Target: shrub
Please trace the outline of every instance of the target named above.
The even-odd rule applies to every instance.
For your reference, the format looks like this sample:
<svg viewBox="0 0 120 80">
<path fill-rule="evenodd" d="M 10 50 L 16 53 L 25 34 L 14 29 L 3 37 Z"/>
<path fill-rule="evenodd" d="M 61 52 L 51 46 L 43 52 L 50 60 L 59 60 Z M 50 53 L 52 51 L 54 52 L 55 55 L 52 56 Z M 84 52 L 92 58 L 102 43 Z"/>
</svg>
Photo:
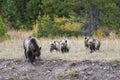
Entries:
<svg viewBox="0 0 120 80">
<path fill-rule="evenodd" d="M 45 16 L 41 17 L 39 15 L 38 20 L 33 28 L 33 35 L 37 37 L 49 37 L 56 36 L 57 32 L 59 29 L 58 25 L 52 20 L 51 19 L 48 15 L 43 15 Z"/>
<path fill-rule="evenodd" d="M 120 30 L 116 32 L 116 36 L 119 38 L 120 38 Z"/>
<path fill-rule="evenodd" d="M 6 34 L 5 27 L 5 25 L 3 21 L 1 15 L 0 18 L 0 37 L 3 38 L 7 39 L 10 38 L 10 35 Z"/>
<path fill-rule="evenodd" d="M 102 38 L 102 34 L 103 34 L 101 30 L 99 28 L 96 32 L 95 30 L 93 37 L 94 36 L 100 39 Z"/>
<path fill-rule="evenodd" d="M 37 20 L 35 25 L 34 23 L 33 30 L 33 36 L 38 37 L 48 37 L 53 38 L 58 36 L 62 36 L 60 37 L 65 36 L 69 37 L 73 36 L 78 37 L 80 35 L 79 31 L 76 31 L 66 30 L 59 27 L 62 25 L 60 21 L 60 23 L 58 22 L 56 22 L 53 20 L 47 15 L 45 17 L 45 15 L 42 17 L 39 16 L 38 18 L 38 22 Z"/>
<path fill-rule="evenodd" d="M 3 22 L 1 15 L 0 18 L 0 37 L 4 36 L 5 34 L 5 26 Z"/>
</svg>

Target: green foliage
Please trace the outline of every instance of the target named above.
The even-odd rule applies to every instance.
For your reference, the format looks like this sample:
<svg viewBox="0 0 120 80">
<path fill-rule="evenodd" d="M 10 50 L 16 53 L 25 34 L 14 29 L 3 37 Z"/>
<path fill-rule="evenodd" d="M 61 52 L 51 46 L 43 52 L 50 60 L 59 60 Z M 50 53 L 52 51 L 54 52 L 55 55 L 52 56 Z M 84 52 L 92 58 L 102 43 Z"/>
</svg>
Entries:
<svg viewBox="0 0 120 80">
<path fill-rule="evenodd" d="M 2 0 L 2 4 L 1 2 L 2 8 L 2 16 L 4 17 L 4 21 L 6 22 L 10 22 L 11 23 L 11 27 L 15 29 L 19 29 L 23 28 L 28 29 L 32 29 L 32 26 L 34 22 L 35 22 L 37 17 L 39 13 L 39 5 L 38 7 L 39 3 L 39 0 L 33 1 L 35 0 Z"/>
<path fill-rule="evenodd" d="M 36 20 L 39 14 L 39 0 L 28 0 L 30 1 L 26 3 L 26 10 L 25 17 L 29 19 L 28 20 L 29 22 L 27 23 L 34 23 Z"/>
<path fill-rule="evenodd" d="M 0 18 L 0 37 L 4 36 L 5 34 L 5 26 L 3 22 L 1 15 Z"/>
<path fill-rule="evenodd" d="M 119 29 L 116 33 L 117 37 L 120 38 L 120 31 Z"/>
<path fill-rule="evenodd" d="M 43 15 L 45 16 L 41 17 L 39 15 L 38 20 L 39 23 L 37 33 L 35 31 L 34 35 L 38 37 L 42 37 L 42 36 L 46 37 L 50 36 L 48 37 L 56 35 L 58 28 L 59 30 L 58 26 L 53 22 L 55 21 L 52 21 L 48 15 Z"/>
<path fill-rule="evenodd" d="M 90 12 L 90 6 L 92 5 L 96 7 L 99 13 L 98 17 L 99 23 L 98 21 L 98 26 L 101 26 L 102 29 L 104 25 L 106 29 L 107 28 L 110 29 L 120 29 L 120 1 L 118 0 L 0 0 L 0 14 L 3 18 L 4 23 L 9 23 L 11 24 L 11 28 L 18 29 L 33 29 L 36 24 L 38 24 L 38 32 L 37 30 L 34 34 L 37 36 L 47 36 L 47 37 L 51 35 L 53 36 L 60 35 L 64 35 L 60 33 L 65 33 L 65 35 L 73 35 L 73 34 L 75 35 L 80 32 L 75 32 L 69 33 L 70 31 L 63 30 L 60 28 L 61 24 L 65 23 L 65 21 L 64 21 L 60 23 L 55 22 L 54 17 L 56 16 L 60 17 L 64 17 L 71 20 L 71 22 L 75 22 L 79 23 L 80 22 L 87 23 L 90 19 L 90 15 L 89 10 Z M 74 20 L 73 18 L 71 19 L 71 17 L 74 17 Z M 87 28 L 89 26 L 88 24 Z"/>
<path fill-rule="evenodd" d="M 44 17 L 40 17 L 39 15 L 38 20 L 35 26 L 34 27 L 33 31 L 33 35 L 37 37 L 51 37 L 64 36 L 68 36 L 69 37 L 74 36 L 78 37 L 79 36 L 79 32 L 77 31 L 70 31 L 64 30 L 59 27 L 61 24 L 60 24 L 56 22 L 51 20 L 51 18 L 47 15 L 42 16 Z"/>
<path fill-rule="evenodd" d="M 47 14 L 52 18 L 54 18 L 55 15 L 58 15 L 60 17 L 64 17 L 62 16 L 69 17 L 70 17 L 70 15 L 72 11 L 72 7 L 73 5 L 71 4 L 74 4 L 70 2 L 73 0 L 49 0 L 45 1 L 47 0 L 42 0 L 43 6 L 42 4 L 42 9 L 43 9 L 45 14 Z"/>
<path fill-rule="evenodd" d="M 103 25 L 108 26 L 108 28 L 112 29 L 116 29 L 119 28 L 120 23 L 118 21 L 120 20 L 119 16 L 120 18 L 120 11 L 119 13 L 120 7 L 116 4 L 116 0 L 109 0 L 111 1 L 106 1 L 106 4 L 104 1 L 104 4 L 100 6 L 99 6 L 101 13 L 100 11 L 100 16 L 99 16 L 101 24 L 99 25 Z"/>
<path fill-rule="evenodd" d="M 15 4 L 14 0 L 4 0 L 2 6 L 3 12 L 3 16 L 6 20 L 7 21 L 11 21 L 12 26 L 15 28 L 16 28 L 15 24 L 16 24 L 18 13 L 17 15 L 17 10 L 16 6 L 13 5 Z"/>
<path fill-rule="evenodd" d="M 5 29 L 5 25 L 3 21 L 1 15 L 0 18 L 0 37 L 7 39 L 11 38 L 10 37 L 7 33 L 6 35 Z"/>
</svg>

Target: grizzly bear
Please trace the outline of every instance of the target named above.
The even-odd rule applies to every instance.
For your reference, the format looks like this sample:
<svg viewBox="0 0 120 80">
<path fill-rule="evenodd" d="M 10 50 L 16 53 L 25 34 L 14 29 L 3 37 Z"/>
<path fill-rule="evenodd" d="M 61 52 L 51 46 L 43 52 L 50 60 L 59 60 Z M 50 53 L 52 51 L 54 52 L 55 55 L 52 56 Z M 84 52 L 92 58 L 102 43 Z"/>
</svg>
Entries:
<svg viewBox="0 0 120 80">
<path fill-rule="evenodd" d="M 32 63 L 30 64 L 34 64 L 35 60 L 35 58 L 40 56 L 41 54 L 41 47 L 38 46 L 36 39 L 31 36 L 27 37 L 23 42 L 24 52 L 26 59 L 27 59 Z"/>
<path fill-rule="evenodd" d="M 57 40 L 53 41 L 50 45 L 50 52 L 52 52 L 54 50 L 64 53 L 65 52 L 69 52 L 70 48 L 71 48 L 71 44 L 69 40 L 67 39 L 63 39 L 61 40 Z"/>
<path fill-rule="evenodd" d="M 60 45 L 60 41 L 54 40 L 56 41 L 51 42 L 50 45 L 50 52 L 53 52 L 53 50 L 60 51 L 61 49 Z"/>
<path fill-rule="evenodd" d="M 92 38 L 88 37 L 86 37 L 84 43 L 85 43 L 85 47 L 89 48 L 90 49 L 90 53 L 95 52 L 93 51 L 99 50 L 99 49 L 101 45 L 100 41 L 97 39 Z"/>
<path fill-rule="evenodd" d="M 62 53 L 67 52 L 69 52 L 70 48 L 71 48 L 71 44 L 70 40 L 66 39 L 62 39 L 60 42 L 61 47 L 61 51 Z"/>
</svg>

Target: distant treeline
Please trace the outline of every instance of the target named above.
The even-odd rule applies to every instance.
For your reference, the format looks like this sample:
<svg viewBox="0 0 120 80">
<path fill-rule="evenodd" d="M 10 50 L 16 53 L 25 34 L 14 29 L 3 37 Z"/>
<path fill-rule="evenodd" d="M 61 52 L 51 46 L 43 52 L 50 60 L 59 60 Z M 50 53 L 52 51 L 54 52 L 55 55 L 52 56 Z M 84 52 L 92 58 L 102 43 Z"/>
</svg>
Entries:
<svg viewBox="0 0 120 80">
<path fill-rule="evenodd" d="M 110 29 L 119 30 L 120 28 L 120 1 L 118 0 L 0 0 L 0 15 L 2 19 L 1 19 L 4 24 L 5 28 L 22 29 L 34 29 L 36 24 L 38 24 L 34 34 L 35 35 L 39 37 L 42 36 L 58 36 L 56 35 L 65 36 L 63 35 L 72 36 L 78 36 L 79 33 L 79 36 L 81 31 L 84 34 L 90 35 L 90 36 L 94 34 L 94 30 L 95 31 L 99 28 L 106 28 Z M 76 22 L 82 24 L 83 24 L 80 28 L 80 29 L 75 31 L 69 30 L 71 31 L 62 29 L 59 27 L 67 22 Z M 65 21 L 67 20 L 58 23 L 58 22 L 54 21 L 56 16 L 60 18 L 63 17 L 67 18 L 69 20 Z M 3 26 L 1 23 L 0 26 L 2 25 Z M 77 26 L 72 26 L 75 27 Z"/>
</svg>

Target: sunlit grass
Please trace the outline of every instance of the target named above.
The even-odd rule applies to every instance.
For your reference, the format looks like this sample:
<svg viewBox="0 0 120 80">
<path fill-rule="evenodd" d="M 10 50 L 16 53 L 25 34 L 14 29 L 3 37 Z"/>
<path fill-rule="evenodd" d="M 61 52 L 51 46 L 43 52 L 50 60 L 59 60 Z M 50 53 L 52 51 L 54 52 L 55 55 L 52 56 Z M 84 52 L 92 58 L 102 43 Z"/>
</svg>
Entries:
<svg viewBox="0 0 120 80">
<path fill-rule="evenodd" d="M 63 54 L 59 52 L 54 51 L 53 53 L 50 53 L 50 47 L 49 45 L 52 40 L 53 39 L 43 38 L 39 38 L 38 41 L 39 45 L 41 45 L 42 46 L 41 57 L 43 60 L 56 59 L 73 60 L 79 60 L 77 61 L 86 60 L 118 60 L 119 62 L 120 58 L 120 40 L 118 39 L 113 39 L 109 38 L 105 39 L 101 39 L 101 46 L 100 50 L 95 52 L 91 54 L 89 50 L 84 47 L 84 38 L 78 37 L 80 38 L 71 37 L 73 38 L 68 38 L 71 40 L 72 44 L 72 48 L 71 48 L 69 53 L 65 53 Z M 23 44 L 22 46 L 24 38 L 32 34 L 32 32 L 30 31 L 11 31 L 9 32 L 8 32 L 11 36 L 12 39 L 10 40 L 8 40 L 0 42 L 0 58 L 3 59 L 25 59 L 24 55 Z M 57 38 L 60 39 L 62 38 Z"/>
</svg>

